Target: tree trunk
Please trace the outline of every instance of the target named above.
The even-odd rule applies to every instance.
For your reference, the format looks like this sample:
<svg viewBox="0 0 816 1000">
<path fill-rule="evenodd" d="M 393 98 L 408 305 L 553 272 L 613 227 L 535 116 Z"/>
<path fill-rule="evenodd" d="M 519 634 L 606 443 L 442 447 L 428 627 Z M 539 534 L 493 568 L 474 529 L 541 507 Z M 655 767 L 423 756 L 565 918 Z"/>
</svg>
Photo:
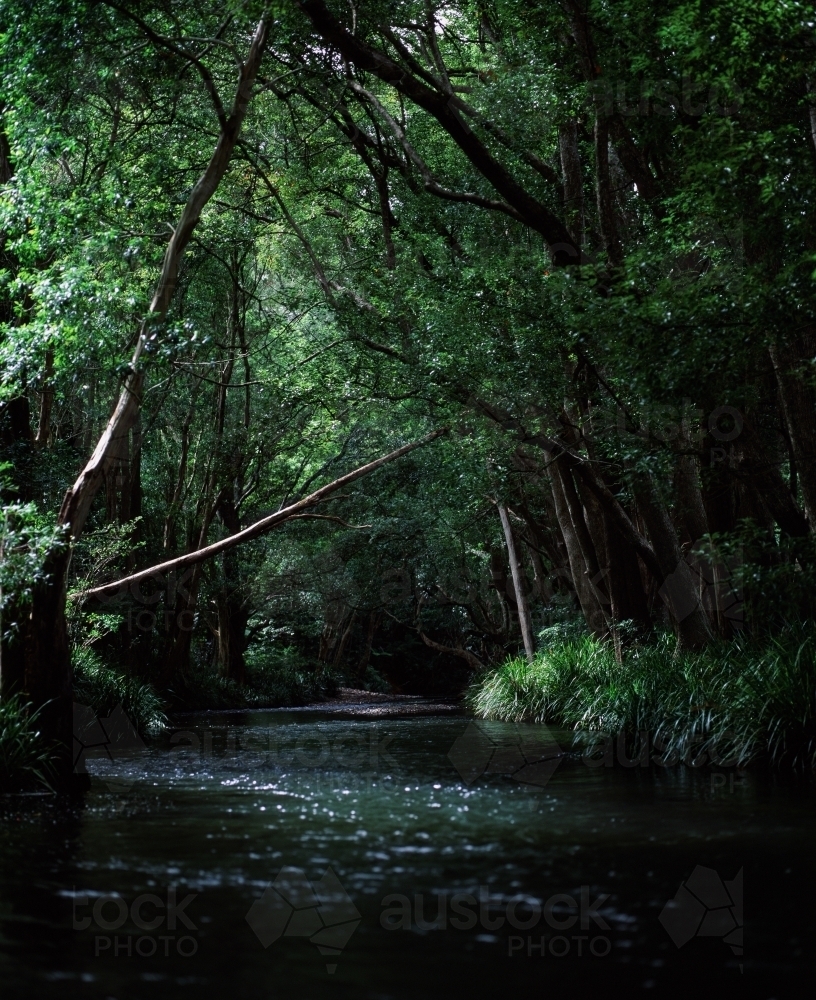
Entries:
<svg viewBox="0 0 816 1000">
<path fill-rule="evenodd" d="M 572 523 L 586 570 L 588 583 L 602 613 L 608 602 L 608 596 L 600 585 L 602 577 L 596 544 L 590 533 L 583 504 L 575 484 L 571 469 L 565 463 L 560 466 L 562 487 Z M 598 538 L 598 543 L 602 543 L 602 538 Z"/>
<path fill-rule="evenodd" d="M 72 739 L 72 675 L 65 665 L 69 663 L 67 626 L 65 614 L 67 574 L 71 550 L 66 546 L 47 555 L 43 569 L 44 580 L 34 590 L 26 636 L 24 684 L 24 697 L 42 710 L 38 722 L 45 742 L 55 741 L 63 749 L 55 763 L 60 781 L 69 780 L 71 760 L 70 750 Z"/>
<path fill-rule="evenodd" d="M 616 627 L 621 621 L 634 621 L 645 628 L 650 620 L 641 580 L 641 572 L 636 554 L 620 533 L 609 514 L 595 495 L 579 480 L 578 484 L 587 517 L 587 523 L 595 549 L 599 556 L 599 566 L 608 600 L 609 614 L 618 650 L 620 650 Z"/>
<path fill-rule="evenodd" d="M 161 274 L 145 320 L 140 329 L 128 376 L 116 407 L 90 458 L 76 481 L 65 494 L 58 520 L 67 529 L 74 540 L 80 536 L 94 499 L 113 463 L 123 438 L 126 439 L 141 405 L 143 382 L 143 355 L 148 339 L 155 336 L 167 313 L 176 288 L 178 269 L 186 247 L 205 207 L 214 194 L 228 167 L 248 106 L 267 37 L 267 22 L 261 19 L 255 30 L 246 62 L 241 66 L 238 87 L 229 116 L 222 121 L 219 136 L 208 166 L 192 190 L 166 250 Z M 55 738 L 70 744 L 71 723 L 70 718 L 71 668 L 67 631 L 64 614 L 70 556 L 67 550 L 47 556 L 49 577 L 35 598 L 26 675 L 26 692 L 36 706 L 45 706 L 41 730 L 47 739 Z"/>
<path fill-rule="evenodd" d="M 46 352 L 45 367 L 42 384 L 38 428 L 34 440 L 34 447 L 38 449 L 46 448 L 50 444 L 51 430 L 51 416 L 53 407 L 54 389 L 52 382 L 54 371 L 54 360 L 53 349 L 49 348 Z"/>
<path fill-rule="evenodd" d="M 373 639 L 382 616 L 380 611 L 372 610 L 369 616 L 369 622 L 363 652 L 357 667 L 357 675 L 361 682 L 364 680 L 365 674 L 369 664 L 373 643 Z"/>
<path fill-rule="evenodd" d="M 578 133 L 576 121 L 572 120 L 559 129 L 559 150 L 563 181 L 564 205 L 565 222 L 574 239 L 576 247 L 580 250 L 583 243 L 584 211 L 583 181 L 578 143 Z"/>
<path fill-rule="evenodd" d="M 241 684 L 245 683 L 246 673 L 244 654 L 246 628 L 249 616 L 242 599 L 240 584 L 240 576 L 237 558 L 237 548 L 224 551 L 223 560 L 224 584 L 218 599 L 218 636 L 217 653 L 219 669 L 222 675 Z M 219 507 L 219 513 L 224 524 L 232 535 L 240 530 L 240 520 L 233 502 L 227 498 L 222 498 Z"/>
<path fill-rule="evenodd" d="M 608 516 L 603 516 L 609 572 L 608 576 L 612 618 L 614 622 L 633 621 L 645 628 L 651 623 L 646 596 L 643 585 L 641 568 L 636 555 Z"/>
<path fill-rule="evenodd" d="M 573 582 L 582 612 L 590 630 L 596 637 L 606 634 L 606 625 L 603 613 L 597 598 L 593 591 L 588 579 L 586 566 L 563 487 L 562 458 L 551 462 L 548 468 L 557 518 L 566 547 Z"/>
<path fill-rule="evenodd" d="M 603 247 L 606 253 L 611 266 L 616 267 L 621 264 L 623 255 L 618 234 L 618 230 L 610 181 L 609 158 L 609 136 L 608 119 L 599 114 L 596 118 L 594 133 L 596 176 L 596 193 L 598 220 Z"/>
<path fill-rule="evenodd" d="M 699 584 L 683 556 L 676 531 L 664 503 L 658 495 L 652 483 L 638 477 L 635 481 L 633 490 L 638 507 L 648 532 L 661 573 L 661 583 L 660 594 L 669 609 L 680 648 L 699 649 L 710 643 L 713 638 L 707 615 L 699 600 Z"/>
<path fill-rule="evenodd" d="M 694 543 L 708 534 L 708 523 L 700 483 L 698 463 L 696 456 L 692 454 L 682 454 L 678 456 L 675 479 L 678 512 L 686 528 L 691 542 Z"/>
<path fill-rule="evenodd" d="M 774 345 L 769 349 L 779 389 L 783 412 L 795 461 L 805 509 L 811 532 L 816 531 L 816 416 L 816 394 L 804 376 L 803 370 L 816 353 L 816 329 L 810 327 L 789 345 Z"/>
<path fill-rule="evenodd" d="M 534 576 L 534 583 L 538 597 L 542 605 L 546 607 L 552 601 L 554 594 L 548 580 L 548 575 L 543 563 L 539 550 L 534 544 L 527 543 L 527 550 Z"/>
<path fill-rule="evenodd" d="M 497 593 L 502 621 L 502 630 L 505 634 L 509 634 L 510 628 L 510 609 L 508 603 L 509 580 L 506 573 L 504 553 L 500 548 L 493 546 L 490 550 L 490 563 L 491 585 Z"/>
<path fill-rule="evenodd" d="M 322 663 L 327 664 L 331 661 L 333 653 L 337 644 L 340 630 L 350 610 L 340 595 L 335 595 L 328 600 L 324 614 L 324 626 L 321 634 L 318 658 Z"/>
<path fill-rule="evenodd" d="M 520 627 L 525 650 L 528 661 L 532 661 L 535 654 L 535 646 L 532 632 L 532 628 L 521 569 L 517 553 L 515 541 L 506 507 L 499 503 L 498 508 L 505 538 L 516 600 L 516 604 Z"/>
<path fill-rule="evenodd" d="M 809 530 L 808 521 L 796 504 L 793 495 L 780 470 L 781 458 L 772 454 L 762 440 L 752 419 L 746 416 L 741 439 L 742 457 L 740 471 L 742 478 L 750 478 L 757 486 L 763 501 L 772 517 L 783 533 L 791 537 L 800 538 L 807 537 Z"/>
<path fill-rule="evenodd" d="M 724 448 L 716 447 L 711 449 L 710 465 L 704 466 L 703 489 L 703 497 L 707 520 L 711 531 L 716 534 L 733 532 L 736 527 L 736 498 L 734 476 L 730 466 L 731 456 Z"/>
<path fill-rule="evenodd" d="M 334 660 L 334 666 L 339 667 L 345 652 L 345 649 L 356 621 L 358 614 L 356 608 L 349 618 L 348 623 L 342 635 Z"/>
<path fill-rule="evenodd" d="M 808 78 L 807 85 L 810 128 L 811 138 L 815 154 L 816 152 L 816 84 L 812 78 Z"/>
<path fill-rule="evenodd" d="M 248 612 L 241 602 L 237 600 L 234 592 L 223 592 L 218 595 L 217 603 L 218 613 L 218 634 L 216 652 L 219 674 L 242 685 L 246 682 L 246 669 L 244 653 Z"/>
</svg>

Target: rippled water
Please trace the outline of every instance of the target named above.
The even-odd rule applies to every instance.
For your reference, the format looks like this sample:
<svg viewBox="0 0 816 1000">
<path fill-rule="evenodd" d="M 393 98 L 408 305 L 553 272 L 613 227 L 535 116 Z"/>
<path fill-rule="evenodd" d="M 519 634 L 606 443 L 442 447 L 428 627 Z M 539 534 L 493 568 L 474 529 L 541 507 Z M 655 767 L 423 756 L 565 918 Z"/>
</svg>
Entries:
<svg viewBox="0 0 816 1000">
<path fill-rule="evenodd" d="M 526 996 L 603 991 L 603 995 L 795 997 L 813 995 L 802 985 L 813 977 L 816 819 L 812 782 L 803 778 L 702 767 L 625 766 L 614 756 L 594 768 L 578 755 L 557 758 L 536 727 L 472 724 L 462 716 L 368 718 L 349 712 L 275 712 L 197 715 L 129 759 L 89 761 L 93 787 L 82 809 L 71 812 L 33 802 L 0 822 L 0 997 L 177 998 L 406 998 Z M 742 917 L 737 885 L 741 871 L 745 896 L 745 952 L 736 943 Z M 562 747 L 571 743 L 566 733 L 552 732 Z"/>
</svg>

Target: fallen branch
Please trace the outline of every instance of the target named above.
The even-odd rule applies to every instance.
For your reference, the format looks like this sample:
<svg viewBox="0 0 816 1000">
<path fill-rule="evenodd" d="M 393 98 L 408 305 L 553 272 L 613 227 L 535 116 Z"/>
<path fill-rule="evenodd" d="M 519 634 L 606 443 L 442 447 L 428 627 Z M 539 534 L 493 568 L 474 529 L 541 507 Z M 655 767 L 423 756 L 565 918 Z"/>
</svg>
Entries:
<svg viewBox="0 0 816 1000">
<path fill-rule="evenodd" d="M 448 427 L 435 431 L 418 441 L 413 442 L 350 472 L 283 509 L 258 521 L 242 530 L 208 546 L 153 566 L 116 581 L 70 595 L 72 599 L 109 595 L 129 585 L 159 574 L 205 561 L 244 542 L 257 538 L 278 525 L 294 517 L 301 516 L 306 509 L 319 503 L 331 494 L 362 477 L 447 433 Z"/>
</svg>

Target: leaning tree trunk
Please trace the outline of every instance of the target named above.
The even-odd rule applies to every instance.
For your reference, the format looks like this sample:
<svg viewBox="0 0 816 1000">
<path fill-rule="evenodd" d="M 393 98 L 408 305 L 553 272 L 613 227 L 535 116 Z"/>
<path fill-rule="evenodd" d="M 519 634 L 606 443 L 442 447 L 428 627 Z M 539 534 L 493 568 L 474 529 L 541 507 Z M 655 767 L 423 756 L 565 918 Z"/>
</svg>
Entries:
<svg viewBox="0 0 816 1000">
<path fill-rule="evenodd" d="M 564 462 L 560 459 L 551 463 L 548 468 L 557 519 L 566 548 L 573 582 L 584 617 L 591 632 L 599 637 L 606 633 L 606 624 L 600 604 L 587 575 L 588 570 L 574 526 L 568 503 L 563 486 L 563 475 L 570 470 L 561 468 Z"/>
<path fill-rule="evenodd" d="M 816 352 L 816 327 L 809 327 L 790 345 L 774 345 L 769 349 L 779 389 L 779 394 L 793 454 L 798 472 L 799 483 L 811 532 L 816 530 L 816 393 L 807 378 L 807 367 Z"/>
<path fill-rule="evenodd" d="M 599 500 L 579 479 L 577 484 L 587 518 L 587 523 L 599 560 L 600 569 L 609 603 L 609 615 L 616 646 L 620 650 L 618 623 L 629 620 L 646 627 L 649 622 L 648 609 L 641 581 L 641 573 L 636 554 L 623 538 Z"/>
<path fill-rule="evenodd" d="M 208 165 L 191 192 L 167 248 L 160 277 L 146 317 L 141 327 L 125 384 L 114 411 L 90 458 L 77 479 L 65 494 L 58 520 L 73 541 L 81 535 L 93 502 L 131 429 L 140 410 L 144 377 L 143 354 L 149 339 L 158 336 L 176 289 L 178 269 L 187 245 L 206 205 L 214 195 L 228 167 L 248 106 L 267 39 L 267 23 L 262 19 L 256 27 L 246 60 L 240 69 L 238 87 L 229 116 L 223 116 L 218 140 Z M 70 742 L 71 670 L 65 611 L 70 549 L 50 553 L 46 560 L 47 576 L 34 595 L 26 667 L 26 692 L 36 706 L 43 706 L 42 726 L 45 737 Z"/>
<path fill-rule="evenodd" d="M 519 623 L 526 655 L 528 661 L 532 661 L 535 654 L 535 646 L 533 638 L 531 621 L 525 592 L 521 566 L 518 558 L 515 541 L 506 506 L 499 504 L 498 508 L 507 547 L 509 561 L 514 588 Z"/>
<path fill-rule="evenodd" d="M 740 471 L 744 479 L 749 478 L 758 488 L 764 504 L 783 534 L 793 538 L 807 538 L 809 531 L 808 521 L 797 505 L 788 483 L 783 478 L 780 467 L 782 462 L 781 457 L 770 452 L 760 436 L 751 416 L 746 416 L 741 437 L 742 458 Z"/>
</svg>

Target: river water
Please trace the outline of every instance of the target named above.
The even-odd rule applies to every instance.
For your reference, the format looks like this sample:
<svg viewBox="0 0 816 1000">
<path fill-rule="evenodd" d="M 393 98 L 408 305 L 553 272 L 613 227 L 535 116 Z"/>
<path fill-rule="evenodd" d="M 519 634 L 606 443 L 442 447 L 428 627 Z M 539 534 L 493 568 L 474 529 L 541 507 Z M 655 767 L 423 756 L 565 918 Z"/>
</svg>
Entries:
<svg viewBox="0 0 816 1000">
<path fill-rule="evenodd" d="M 55 807 L 40 798 L 6 803 L 0 829 L 0 997 L 168 998 L 475 998 L 490 996 L 616 995 L 787 998 L 813 995 L 816 815 L 812 780 L 787 774 L 630 761 L 615 747 L 597 760 L 557 751 L 570 746 L 570 734 L 534 727 L 478 723 L 455 712 L 408 715 L 378 715 L 366 709 L 210 713 L 185 718 L 143 751 L 87 761 L 93 785 L 81 808 Z"/>
</svg>

